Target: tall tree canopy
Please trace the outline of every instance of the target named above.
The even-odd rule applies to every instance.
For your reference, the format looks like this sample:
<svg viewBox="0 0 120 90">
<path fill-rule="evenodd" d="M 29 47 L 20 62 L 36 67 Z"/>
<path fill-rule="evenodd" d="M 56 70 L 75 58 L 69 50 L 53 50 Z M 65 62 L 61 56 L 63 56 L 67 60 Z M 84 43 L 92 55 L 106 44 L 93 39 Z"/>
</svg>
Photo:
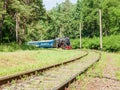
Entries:
<svg viewBox="0 0 120 90">
<path fill-rule="evenodd" d="M 43 30 L 43 26 L 41 22 L 42 21 L 43 21 L 46 14 L 45 15 L 46 11 L 47 10 L 45 10 L 43 5 L 42 0 L 2 0 L 4 1 L 0 2 L 1 5 L 0 10 L 2 9 L 2 13 L 0 11 L 0 17 L 2 21 L 0 22 L 2 22 L 1 29 L 2 34 L 1 35 L 1 41 L 4 42 L 8 42 L 15 41 L 15 40 L 19 43 L 21 43 L 27 40 L 27 39 L 30 40 L 40 40 L 40 36 L 39 38 L 37 38 L 35 37 L 40 34 L 37 34 Z M 3 13 L 4 10 L 5 13 Z M 34 32 L 33 30 L 34 28 Z M 30 36 L 31 35 L 33 36 Z"/>
<path fill-rule="evenodd" d="M 48 15 L 51 17 L 52 21 L 48 24 L 49 28 L 46 30 L 51 33 L 50 35 L 46 33 L 47 38 L 52 38 L 60 36 L 62 33 L 62 36 L 69 36 L 71 38 L 78 38 L 79 36 L 79 25 L 81 21 L 82 23 L 83 28 L 82 32 L 82 35 L 85 37 L 90 37 L 99 36 L 99 9 L 103 10 L 102 11 L 102 17 L 103 31 L 103 35 L 106 36 L 114 34 L 118 34 L 120 31 L 120 10 L 119 12 L 120 5 L 120 1 L 118 0 L 77 0 L 77 2 L 74 6 L 69 0 L 64 0 L 66 1 L 60 4 L 57 4 L 57 6 L 48 12 Z"/>
<path fill-rule="evenodd" d="M 52 9 L 48 11 L 45 10 L 42 0 L 0 0 L 0 42 L 15 42 L 15 41 L 20 44 L 26 41 L 33 40 L 52 39 L 59 37 L 67 36 L 74 39 L 79 37 L 79 25 L 81 21 L 82 23 L 82 28 L 83 26 L 82 32 L 82 36 L 85 37 L 90 37 L 99 36 L 99 14 L 98 10 L 101 9 L 102 11 L 103 36 L 115 35 L 120 33 L 120 1 L 118 0 L 77 0 L 77 4 L 73 4 L 69 1 L 71 0 L 66 0 L 60 4 L 58 4 Z"/>
</svg>

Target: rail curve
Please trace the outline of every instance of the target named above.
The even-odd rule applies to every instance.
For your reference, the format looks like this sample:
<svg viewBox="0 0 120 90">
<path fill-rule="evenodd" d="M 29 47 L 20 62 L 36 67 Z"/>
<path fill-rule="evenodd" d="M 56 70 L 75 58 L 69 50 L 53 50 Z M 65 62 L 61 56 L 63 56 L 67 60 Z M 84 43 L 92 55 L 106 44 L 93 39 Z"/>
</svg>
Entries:
<svg viewBox="0 0 120 90">
<path fill-rule="evenodd" d="M 43 68 L 38 69 L 26 72 L 15 75 L 10 76 L 2 78 L 0 78 L 0 85 L 2 85 L 3 86 L 3 90 L 6 90 L 6 88 L 10 88 L 10 90 L 18 90 L 26 88 L 29 89 L 30 86 L 30 90 L 65 90 L 66 86 L 67 88 L 69 84 L 76 79 L 77 76 L 83 73 L 95 63 L 100 60 L 101 56 L 101 53 L 96 51 L 92 51 L 84 50 L 86 53 L 82 56 L 65 62 L 58 64 L 50 66 Z M 16 80 L 14 79 L 19 79 L 23 76 L 25 75 L 28 75 L 29 77 L 24 81 L 19 82 L 4 88 L 4 83 L 5 84 L 9 81 Z M 29 76 L 29 75 L 34 74 L 37 72 L 41 72 L 36 76 Z"/>
<path fill-rule="evenodd" d="M 85 50 L 81 50 L 85 52 L 85 54 L 81 56 L 67 61 L 57 64 L 45 67 L 41 68 L 40 68 L 33 70 L 28 71 L 16 74 L 3 77 L 0 78 L 0 86 L 4 84 L 7 84 L 8 82 L 12 82 L 11 81 L 20 79 L 25 76 L 28 76 L 36 74 L 38 72 L 42 72 L 51 68 L 58 67 L 58 66 L 66 64 L 80 59 L 88 55 L 88 52 Z"/>
</svg>

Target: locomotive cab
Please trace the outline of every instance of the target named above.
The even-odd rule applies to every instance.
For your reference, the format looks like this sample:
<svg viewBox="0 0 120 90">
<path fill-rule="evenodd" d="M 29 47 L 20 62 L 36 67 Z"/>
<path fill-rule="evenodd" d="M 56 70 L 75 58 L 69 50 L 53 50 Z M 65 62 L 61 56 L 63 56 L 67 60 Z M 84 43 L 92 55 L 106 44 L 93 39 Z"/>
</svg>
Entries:
<svg viewBox="0 0 120 90">
<path fill-rule="evenodd" d="M 63 38 L 57 38 L 55 39 L 56 45 L 57 48 L 70 49 L 72 48 L 70 44 L 70 39 L 67 37 Z"/>
</svg>

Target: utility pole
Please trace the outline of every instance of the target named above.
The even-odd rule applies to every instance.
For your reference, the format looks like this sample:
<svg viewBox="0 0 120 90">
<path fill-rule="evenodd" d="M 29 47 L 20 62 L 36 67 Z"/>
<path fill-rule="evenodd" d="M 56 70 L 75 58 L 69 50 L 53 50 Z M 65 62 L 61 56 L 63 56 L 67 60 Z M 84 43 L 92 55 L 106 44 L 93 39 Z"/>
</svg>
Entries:
<svg viewBox="0 0 120 90">
<path fill-rule="evenodd" d="M 16 14 L 16 31 L 15 29 L 16 33 L 16 40 L 17 44 L 19 40 L 18 34 L 19 26 L 18 17 L 19 17 L 17 13 Z"/>
<path fill-rule="evenodd" d="M 81 7 L 80 18 L 80 23 L 79 28 L 80 40 L 80 50 L 82 47 L 82 30 L 83 18 L 83 9 L 82 5 L 83 7 L 82 2 L 84 1 L 81 0 L 80 3 L 81 3 Z"/>
<path fill-rule="evenodd" d="M 59 35 L 58 37 L 62 38 L 64 36 L 63 32 L 64 28 L 63 25 L 61 25 Z"/>
<path fill-rule="evenodd" d="M 102 50 L 103 47 L 102 42 L 102 20 L 101 9 L 99 9 L 99 15 L 100 27 L 100 49 Z"/>
<path fill-rule="evenodd" d="M 81 33 L 82 29 L 82 23 L 80 22 L 79 28 L 80 40 L 80 50 L 82 47 L 82 37 Z"/>
<path fill-rule="evenodd" d="M 40 40 L 41 38 L 41 42 L 43 39 L 42 35 L 43 37 L 42 30 L 40 34 L 41 34 Z"/>
</svg>

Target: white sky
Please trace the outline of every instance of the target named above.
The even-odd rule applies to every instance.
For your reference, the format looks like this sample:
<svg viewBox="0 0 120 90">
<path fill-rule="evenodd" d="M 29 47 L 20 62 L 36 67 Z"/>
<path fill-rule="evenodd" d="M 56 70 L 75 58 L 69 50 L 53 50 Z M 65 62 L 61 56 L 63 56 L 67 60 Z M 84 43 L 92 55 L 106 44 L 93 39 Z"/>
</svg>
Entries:
<svg viewBox="0 0 120 90">
<path fill-rule="evenodd" d="M 61 3 L 66 0 L 43 0 L 43 4 L 44 4 L 46 9 L 49 10 L 56 6 L 56 3 Z M 78 1 L 76 0 L 69 0 L 73 3 L 76 3 Z"/>
</svg>

